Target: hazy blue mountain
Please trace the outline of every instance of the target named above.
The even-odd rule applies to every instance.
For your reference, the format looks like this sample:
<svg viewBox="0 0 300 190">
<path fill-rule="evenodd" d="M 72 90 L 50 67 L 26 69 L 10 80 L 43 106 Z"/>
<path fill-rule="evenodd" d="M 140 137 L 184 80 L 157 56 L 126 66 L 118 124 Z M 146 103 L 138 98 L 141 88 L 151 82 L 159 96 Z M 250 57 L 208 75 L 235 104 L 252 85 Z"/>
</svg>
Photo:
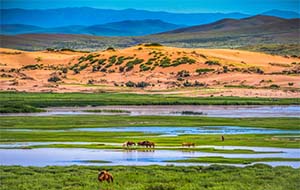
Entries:
<svg viewBox="0 0 300 190">
<path fill-rule="evenodd" d="M 39 31 L 41 31 L 43 28 L 31 25 L 17 24 L 2 24 L 4 25 L 0 25 L 0 33 L 3 34 L 7 34 L 11 35 L 18 34 L 29 33 L 33 33 Z"/>
<path fill-rule="evenodd" d="M 143 21 L 135 20 L 129 20 L 125 21 L 109 23 L 101 25 L 96 25 L 90 26 L 85 28 L 84 31 L 89 34 L 107 36 L 139 36 L 151 34 L 158 33 L 165 31 L 173 30 L 179 28 L 184 26 L 182 26 L 173 24 L 161 21 L 162 20 L 141 20 Z"/>
<path fill-rule="evenodd" d="M 291 18 L 300 18 L 300 14 L 296 12 L 289 11 L 285 11 L 279 10 L 273 9 L 275 10 L 271 10 L 266 12 L 260 13 L 263 15 L 274 16 L 284 18 L 290 19 Z"/>
<path fill-rule="evenodd" d="M 18 24 L 33 25 L 43 27 L 58 27 L 72 25 L 82 25 L 86 26 L 103 24 L 113 22 L 119 22 L 125 20 L 140 20 L 151 19 L 160 20 L 171 23 L 179 25 L 195 25 L 204 24 L 216 21 L 225 18 L 243 18 L 249 16 L 249 15 L 238 13 L 195 13 L 191 14 L 177 13 L 159 12 L 149 11 L 130 9 L 120 10 L 100 9 L 84 7 L 78 8 L 63 8 L 57 9 L 35 10 L 23 9 L 1 9 L 1 24 Z"/>
<path fill-rule="evenodd" d="M 192 33 L 201 32 L 213 32 L 241 30 L 245 30 L 245 28 L 249 28 L 249 30 L 252 30 L 256 28 L 263 28 L 258 32 L 263 32 L 265 28 L 267 30 L 269 29 L 266 27 L 275 27 L 276 30 L 276 26 L 283 23 L 287 23 L 292 24 L 290 20 L 277 17 L 261 15 L 256 15 L 256 16 L 240 19 L 224 19 L 208 24 L 194 26 L 183 28 L 182 28 L 175 30 L 162 33 L 165 34 Z M 298 19 L 294 19 L 293 24 L 295 24 L 294 27 L 297 27 L 297 20 L 300 20 Z M 287 28 L 280 28 L 278 27 L 279 30 L 283 30 Z"/>
<path fill-rule="evenodd" d="M 29 25 L 12 24 L 8 24 L 0 25 L 0 34 L 12 35 L 19 34 L 37 33 L 60 34 L 84 34 L 102 36 L 139 36 L 157 33 L 163 32 L 176 29 L 184 26 L 182 26 L 169 23 L 158 20 L 125 20 L 127 21 L 116 22 L 99 25 L 86 26 L 76 25 L 49 28 L 45 28 Z"/>
</svg>

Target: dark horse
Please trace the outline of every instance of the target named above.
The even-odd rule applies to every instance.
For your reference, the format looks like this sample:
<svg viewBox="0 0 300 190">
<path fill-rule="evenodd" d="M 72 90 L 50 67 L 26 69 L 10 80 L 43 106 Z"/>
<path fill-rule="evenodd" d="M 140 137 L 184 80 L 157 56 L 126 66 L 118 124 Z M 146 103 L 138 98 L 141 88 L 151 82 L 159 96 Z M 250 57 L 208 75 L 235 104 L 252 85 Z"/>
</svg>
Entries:
<svg viewBox="0 0 300 190">
<path fill-rule="evenodd" d="M 123 145 L 124 148 L 125 146 L 128 147 L 134 146 L 137 144 L 134 142 L 130 141 L 126 141 Z"/>
<path fill-rule="evenodd" d="M 182 147 L 190 147 L 188 148 L 192 147 L 195 147 L 195 143 L 188 142 L 184 142 L 183 144 L 182 142 Z"/>
<path fill-rule="evenodd" d="M 98 179 L 100 182 L 107 181 L 108 183 L 113 182 L 113 178 L 112 173 L 111 175 L 108 171 L 104 170 L 102 172 L 101 170 L 98 174 Z"/>
<path fill-rule="evenodd" d="M 138 146 L 145 146 L 147 148 L 155 148 L 155 143 L 154 142 L 146 141 L 140 141 L 142 142 L 138 142 Z"/>
</svg>

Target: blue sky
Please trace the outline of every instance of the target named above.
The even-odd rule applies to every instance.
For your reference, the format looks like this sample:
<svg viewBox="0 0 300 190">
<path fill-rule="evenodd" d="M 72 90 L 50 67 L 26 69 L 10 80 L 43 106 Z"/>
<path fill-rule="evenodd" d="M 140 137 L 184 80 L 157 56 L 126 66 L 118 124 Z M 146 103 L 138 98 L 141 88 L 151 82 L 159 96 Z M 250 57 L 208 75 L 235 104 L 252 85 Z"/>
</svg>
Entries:
<svg viewBox="0 0 300 190">
<path fill-rule="evenodd" d="M 273 9 L 288 10 L 293 11 L 300 12 L 300 0 L 1 0 L 1 8 L 14 8 L 37 9 L 62 8 L 65 7 L 83 7 L 81 6 L 98 8 L 117 9 L 124 9 L 131 8 L 145 10 L 163 11 L 174 12 L 184 12 L 188 13 L 193 12 L 233 12 L 254 13 L 258 13 L 269 10 Z"/>
</svg>

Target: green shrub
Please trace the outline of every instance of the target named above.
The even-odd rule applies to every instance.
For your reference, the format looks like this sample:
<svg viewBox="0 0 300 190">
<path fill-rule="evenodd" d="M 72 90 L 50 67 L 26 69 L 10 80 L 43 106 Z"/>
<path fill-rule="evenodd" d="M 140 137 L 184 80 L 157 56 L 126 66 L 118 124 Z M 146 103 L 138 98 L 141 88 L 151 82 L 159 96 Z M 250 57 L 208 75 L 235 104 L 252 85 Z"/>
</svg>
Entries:
<svg viewBox="0 0 300 190">
<path fill-rule="evenodd" d="M 205 62 L 205 64 L 210 65 L 219 65 L 221 64 L 217 61 L 216 61 L 209 60 Z"/>
<path fill-rule="evenodd" d="M 271 83 L 270 88 L 275 89 L 279 89 L 280 87 L 280 86 L 276 84 L 272 84 Z"/>
<path fill-rule="evenodd" d="M 182 70 L 178 72 L 177 75 L 179 77 L 189 77 L 190 75 L 189 71 L 183 70 Z"/>
<path fill-rule="evenodd" d="M 140 71 L 146 71 L 151 69 L 152 68 L 143 64 L 141 64 L 140 67 Z"/>
<path fill-rule="evenodd" d="M 201 69 L 196 69 L 196 72 L 200 75 L 201 74 L 205 74 L 206 73 L 215 71 L 215 69 L 205 68 Z"/>
<path fill-rule="evenodd" d="M 138 82 L 136 85 L 137 88 L 144 88 L 151 85 L 149 84 L 151 83 L 149 83 L 142 81 L 143 82 Z"/>
<path fill-rule="evenodd" d="M 49 78 L 48 81 L 49 82 L 57 82 L 62 80 L 60 78 L 56 76 L 53 76 Z"/>
<path fill-rule="evenodd" d="M 143 45 L 147 47 L 150 46 L 164 46 L 159 43 L 147 43 Z"/>
<path fill-rule="evenodd" d="M 171 64 L 170 60 L 171 61 L 168 57 L 167 57 L 165 57 L 160 61 L 159 65 L 164 68 L 167 67 L 169 67 Z"/>
<path fill-rule="evenodd" d="M 130 81 L 129 81 L 124 84 L 128 87 L 135 87 L 136 85 L 134 82 Z"/>
<path fill-rule="evenodd" d="M 185 56 L 184 57 L 178 58 L 175 60 L 174 59 L 171 66 L 177 66 L 183 64 L 193 64 L 197 61 L 196 60 L 189 58 Z"/>
</svg>

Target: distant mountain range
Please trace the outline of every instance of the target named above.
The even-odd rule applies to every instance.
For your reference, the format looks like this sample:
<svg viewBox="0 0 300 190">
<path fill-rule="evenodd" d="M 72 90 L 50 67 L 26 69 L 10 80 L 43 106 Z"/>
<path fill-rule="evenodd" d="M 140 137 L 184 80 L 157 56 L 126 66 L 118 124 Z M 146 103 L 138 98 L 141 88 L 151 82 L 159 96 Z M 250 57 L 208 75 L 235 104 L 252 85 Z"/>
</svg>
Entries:
<svg viewBox="0 0 300 190">
<path fill-rule="evenodd" d="M 259 15 L 240 19 L 224 19 L 208 24 L 182 28 L 156 34 L 143 36 L 129 37 L 106 37 L 86 35 L 52 34 L 26 34 L 13 36 L 1 35 L 0 38 L 2 43 L 1 46 L 10 48 L 19 49 L 30 50 L 45 49 L 50 47 L 55 48 L 65 48 L 91 50 L 107 48 L 108 46 L 121 47 L 127 47 L 141 43 L 155 42 L 171 46 L 197 48 L 195 47 L 216 48 L 234 48 L 244 46 L 260 44 L 295 44 L 300 43 L 299 35 L 300 31 L 300 18 L 288 19 L 270 16 Z M 115 26 L 115 24 L 108 24 L 105 26 Z M 34 25 L 29 27 L 35 29 Z M 72 29 L 77 30 L 75 26 Z M 96 30 L 94 26 L 92 30 Z M 85 27 L 89 29 L 91 27 Z"/>
<path fill-rule="evenodd" d="M 166 32 L 163 34 L 179 34 L 190 33 L 213 32 L 234 32 L 233 34 L 239 31 L 244 31 L 243 34 L 248 33 L 254 31 L 260 32 L 269 31 L 278 31 L 278 32 L 287 30 L 292 29 L 299 29 L 299 19 L 286 19 L 277 17 L 261 15 L 240 19 L 224 19 L 208 24 L 182 28 L 175 30 Z"/>
<path fill-rule="evenodd" d="M 99 25 L 107 23 L 124 21 L 125 20 L 159 20 L 177 25 L 186 25 L 190 26 L 210 23 L 226 18 L 239 19 L 255 15 L 246 14 L 235 12 L 237 13 L 178 13 L 160 12 L 140 10 L 130 9 L 120 10 L 100 9 L 85 7 L 79 7 L 77 8 L 44 9 L 0 9 L 1 13 L 1 24 L 17 24 L 30 25 L 48 28 L 77 25 L 84 26 Z M 275 10 L 271 10 L 260 14 L 265 15 L 286 18 L 299 18 L 300 16 L 298 12 Z"/>
<path fill-rule="evenodd" d="M 0 33 L 2 34 L 11 35 L 31 33 L 37 33 L 60 34 L 82 34 L 102 36 L 140 36 L 157 33 L 168 31 L 183 27 L 183 25 L 177 25 L 161 21 L 162 20 L 151 20 L 129 20 L 98 25 L 85 26 L 79 25 L 74 25 L 61 27 L 45 28 L 31 25 L 17 24 L 6 24 L 0 25 Z"/>
<path fill-rule="evenodd" d="M 145 20 L 149 19 L 153 20 L 161 20 L 165 22 L 172 23 L 178 25 L 196 25 L 208 23 L 216 21 L 225 18 L 243 18 L 249 16 L 248 14 L 235 13 L 176 13 L 160 12 L 140 10 L 131 9 L 119 10 L 104 9 L 100 9 L 85 7 L 81 7 L 77 8 L 71 8 L 49 9 L 42 10 L 16 9 L 1 9 L 1 24 L 19 24 L 32 25 L 42 27 L 57 27 L 75 25 L 81 25 L 85 26 L 96 25 L 114 22 L 118 22 L 126 20 Z"/>
<path fill-rule="evenodd" d="M 197 13 L 189 14 L 147 11 L 131 9 L 121 10 L 96 9 L 84 7 L 82 8 L 67 8 L 43 10 L 8 9 L 1 9 L 1 16 L 0 34 L 11 35 L 36 33 L 47 34 L 81 34 L 101 36 L 140 36 L 170 31 L 172 30 L 179 29 L 176 33 L 182 30 L 178 28 L 182 28 L 187 26 L 196 25 L 188 30 L 198 29 L 197 25 L 209 24 L 204 27 L 208 27 L 211 31 L 210 23 L 218 21 L 215 26 L 217 28 L 228 22 L 227 26 L 239 28 L 241 23 L 244 28 L 245 21 L 238 22 L 237 19 L 249 17 L 249 15 L 238 13 Z M 276 10 L 271 10 L 260 14 L 263 15 L 268 15 L 283 18 L 300 18 L 299 14 L 295 12 Z"/>
</svg>

